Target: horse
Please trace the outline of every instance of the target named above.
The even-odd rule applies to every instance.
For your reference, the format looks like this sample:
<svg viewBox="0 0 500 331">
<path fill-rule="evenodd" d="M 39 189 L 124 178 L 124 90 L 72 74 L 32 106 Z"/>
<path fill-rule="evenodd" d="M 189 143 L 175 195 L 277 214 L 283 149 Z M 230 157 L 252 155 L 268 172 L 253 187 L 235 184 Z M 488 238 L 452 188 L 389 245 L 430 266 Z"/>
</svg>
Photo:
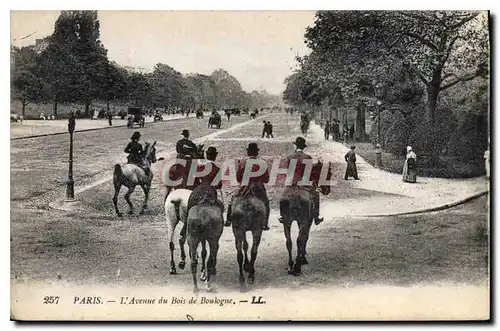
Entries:
<svg viewBox="0 0 500 331">
<path fill-rule="evenodd" d="M 195 152 L 192 159 L 187 161 L 186 167 L 180 164 L 176 164 L 172 166 L 169 170 L 168 175 L 170 180 L 175 181 L 181 177 L 182 179 L 181 183 L 177 185 L 173 186 L 166 185 L 166 193 L 164 201 L 166 201 L 167 197 L 168 197 L 172 190 L 181 188 L 192 189 L 192 186 L 187 185 L 187 181 L 191 165 L 196 159 L 205 159 L 204 152 L 204 144 L 199 144 Z"/>
<path fill-rule="evenodd" d="M 128 190 L 124 197 L 129 206 L 129 215 L 133 215 L 133 206 L 130 200 L 130 196 L 134 191 L 136 186 L 140 185 L 144 191 L 145 197 L 143 205 L 139 214 L 143 214 L 147 206 L 153 175 L 151 168 L 151 164 L 157 162 L 155 146 L 156 142 L 155 140 L 152 144 L 148 143 L 145 144 L 144 152 L 144 157 L 147 169 L 149 170 L 149 175 L 147 175 L 142 167 L 138 165 L 130 163 L 124 165 L 116 164 L 114 168 L 113 181 L 115 192 L 113 199 L 115 210 L 119 217 L 123 216 L 121 212 L 119 211 L 117 203 L 121 186 L 126 186 Z"/>
<path fill-rule="evenodd" d="M 313 194 L 309 188 L 292 185 L 284 190 L 280 203 L 280 212 L 282 217 L 284 232 L 286 240 L 286 247 L 288 251 L 288 273 L 292 275 L 297 276 L 301 274 L 301 266 L 308 264 L 306 257 L 306 247 L 309 236 L 310 228 L 313 222 Z M 330 185 L 318 185 L 319 177 L 323 167 L 323 163 L 317 162 L 313 167 L 311 174 L 313 178 L 314 187 L 318 187 L 323 195 L 328 195 L 330 192 Z M 293 221 L 297 221 L 299 232 L 297 240 L 297 254 L 295 262 L 293 263 L 292 252 L 291 226 Z M 328 163 L 328 170 L 326 180 L 330 180 L 332 176 L 330 163 Z"/>
<path fill-rule="evenodd" d="M 244 189 L 244 193 L 235 197 L 232 203 L 230 219 L 231 217 L 232 228 L 235 239 L 235 243 L 237 254 L 237 258 L 239 269 L 239 276 L 240 290 L 243 292 L 246 288 L 246 280 L 243 271 L 248 272 L 248 279 L 253 285 L 255 278 L 255 263 L 262 234 L 262 228 L 265 223 L 266 209 L 264 202 L 259 199 L 253 194 L 254 186 L 248 186 Z M 248 259 L 248 250 L 249 246 L 246 237 L 246 233 L 250 231 L 252 234 L 251 260 Z"/>
<path fill-rule="evenodd" d="M 200 243 L 202 244 L 202 280 L 206 280 L 207 288 L 209 292 L 213 291 L 212 285 L 215 281 L 216 271 L 217 257 L 219 246 L 219 240 L 222 234 L 224 224 L 223 211 L 220 205 L 210 199 L 206 199 L 201 202 L 191 207 L 188 212 L 186 224 L 187 228 L 187 238 L 189 249 L 189 254 L 191 262 L 191 270 L 194 288 L 194 293 L 198 293 L 199 289 L 197 283 L 197 248 Z M 207 252 L 206 249 L 206 242 L 208 242 L 210 252 L 207 263 L 205 264 Z"/>
<path fill-rule="evenodd" d="M 170 274 L 177 274 L 174 257 L 175 246 L 173 240 L 175 229 L 178 223 L 182 221 L 183 225 L 180 235 L 179 244 L 181 252 L 181 260 L 179 263 L 179 267 L 182 271 L 185 266 L 186 255 L 185 252 L 184 247 L 186 240 L 186 232 L 187 204 L 192 191 L 187 189 L 177 189 L 167 196 L 164 204 L 167 227 L 167 241 L 169 242 L 170 256 Z"/>
</svg>

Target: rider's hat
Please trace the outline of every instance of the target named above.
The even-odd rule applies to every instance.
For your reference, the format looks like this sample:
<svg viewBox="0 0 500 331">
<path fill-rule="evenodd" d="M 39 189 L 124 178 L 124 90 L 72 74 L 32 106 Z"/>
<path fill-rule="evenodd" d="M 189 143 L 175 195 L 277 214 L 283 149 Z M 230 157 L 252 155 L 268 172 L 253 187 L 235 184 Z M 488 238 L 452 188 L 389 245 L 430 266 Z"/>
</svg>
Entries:
<svg viewBox="0 0 500 331">
<path fill-rule="evenodd" d="M 257 143 L 253 143 L 253 142 L 248 144 L 247 151 L 252 152 L 258 152 L 259 150 Z"/>
<path fill-rule="evenodd" d="M 139 131 L 135 131 L 132 136 L 131 139 L 131 140 L 135 140 L 140 138 L 141 136 L 140 132 Z"/>
<path fill-rule="evenodd" d="M 216 148 L 212 146 L 210 147 L 206 150 L 206 154 L 209 155 L 217 155 L 218 153 Z"/>
<path fill-rule="evenodd" d="M 298 147 L 296 148 L 303 148 L 307 147 L 306 142 L 306 140 L 302 137 L 297 137 L 295 141 L 296 142 L 292 142 Z"/>
<path fill-rule="evenodd" d="M 189 136 L 190 132 L 189 134 L 189 130 L 185 129 L 182 131 L 182 136 L 186 137 Z"/>
</svg>

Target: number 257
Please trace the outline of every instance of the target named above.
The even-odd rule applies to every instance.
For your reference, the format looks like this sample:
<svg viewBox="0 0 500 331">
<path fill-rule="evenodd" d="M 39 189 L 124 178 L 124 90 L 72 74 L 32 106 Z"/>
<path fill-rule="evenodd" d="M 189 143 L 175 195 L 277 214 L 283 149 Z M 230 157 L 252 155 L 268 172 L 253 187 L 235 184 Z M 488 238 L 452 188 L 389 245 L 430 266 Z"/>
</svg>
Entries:
<svg viewBox="0 0 500 331">
<path fill-rule="evenodd" d="M 58 304 L 59 300 L 59 296 L 45 296 L 43 299 L 43 303 L 46 304 Z"/>
</svg>

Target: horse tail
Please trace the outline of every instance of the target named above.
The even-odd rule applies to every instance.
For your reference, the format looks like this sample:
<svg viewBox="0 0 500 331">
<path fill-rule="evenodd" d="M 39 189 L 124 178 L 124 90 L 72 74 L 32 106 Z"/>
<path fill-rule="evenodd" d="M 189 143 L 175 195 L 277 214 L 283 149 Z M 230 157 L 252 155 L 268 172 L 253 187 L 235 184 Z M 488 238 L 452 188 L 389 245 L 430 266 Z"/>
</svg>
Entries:
<svg viewBox="0 0 500 331">
<path fill-rule="evenodd" d="M 170 202 L 174 205 L 174 209 L 176 218 L 176 222 L 177 224 L 180 220 L 180 209 L 181 199 L 175 199 Z"/>
<path fill-rule="evenodd" d="M 119 183 L 120 183 L 120 178 L 123 172 L 122 173 L 122 168 L 120 164 L 115 164 L 114 168 L 113 179 L 115 186 Z"/>
</svg>

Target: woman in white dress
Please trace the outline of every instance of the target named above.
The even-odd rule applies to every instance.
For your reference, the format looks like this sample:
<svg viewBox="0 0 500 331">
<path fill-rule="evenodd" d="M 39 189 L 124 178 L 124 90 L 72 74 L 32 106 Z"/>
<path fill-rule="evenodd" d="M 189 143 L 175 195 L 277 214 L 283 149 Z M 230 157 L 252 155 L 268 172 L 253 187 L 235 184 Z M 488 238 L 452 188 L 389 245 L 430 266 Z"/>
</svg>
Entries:
<svg viewBox="0 0 500 331">
<path fill-rule="evenodd" d="M 403 180 L 404 182 L 415 183 L 416 181 L 416 155 L 413 151 L 411 146 L 407 146 L 407 152 L 403 170 Z"/>
</svg>

